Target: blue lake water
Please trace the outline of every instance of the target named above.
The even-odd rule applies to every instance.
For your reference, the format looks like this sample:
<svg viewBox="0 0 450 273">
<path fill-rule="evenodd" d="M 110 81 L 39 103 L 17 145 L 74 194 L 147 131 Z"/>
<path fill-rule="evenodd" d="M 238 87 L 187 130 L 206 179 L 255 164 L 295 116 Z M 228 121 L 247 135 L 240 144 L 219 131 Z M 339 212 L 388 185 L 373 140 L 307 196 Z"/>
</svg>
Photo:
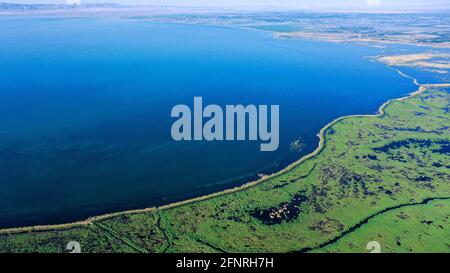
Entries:
<svg viewBox="0 0 450 273">
<path fill-rule="evenodd" d="M 295 40 L 276 40 L 267 32 L 194 25 L 161 24 L 121 19 L 80 19 L 16 18 L 0 18 L 0 227 L 68 222 L 103 213 L 163 204 L 229 188 L 254 179 L 257 174 L 273 172 L 316 148 L 318 141 L 316 135 L 320 128 L 338 116 L 357 113 L 373 113 L 387 99 L 404 95 L 416 89 L 410 80 L 381 64 L 368 61 L 363 57 L 381 54 L 382 49 L 351 45 Z M 259 142 L 175 142 L 170 138 L 171 108 L 179 103 L 192 105 L 194 96 L 202 96 L 205 104 L 280 104 L 280 149 L 276 152 L 259 152 Z M 300 151 L 291 151 L 290 144 L 300 138 L 306 147 Z"/>
</svg>

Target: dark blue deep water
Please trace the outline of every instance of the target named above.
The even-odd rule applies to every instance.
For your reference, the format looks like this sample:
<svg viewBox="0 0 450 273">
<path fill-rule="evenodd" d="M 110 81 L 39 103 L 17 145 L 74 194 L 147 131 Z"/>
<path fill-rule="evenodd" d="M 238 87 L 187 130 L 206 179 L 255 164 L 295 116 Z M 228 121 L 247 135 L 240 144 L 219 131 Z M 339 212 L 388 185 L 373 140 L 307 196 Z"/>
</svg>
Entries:
<svg viewBox="0 0 450 273">
<path fill-rule="evenodd" d="M 163 24 L 116 19 L 96 19 L 0 18 L 0 227 L 68 222 L 107 212 L 158 205 L 232 187 L 252 179 L 259 173 L 266 173 L 282 167 L 316 148 L 319 128 L 338 116 L 356 113 L 373 113 L 387 99 L 404 95 L 416 89 L 410 80 L 381 64 L 368 61 L 363 57 L 380 54 L 380 49 L 351 45 L 295 40 L 274 40 L 269 32 L 264 32 L 205 26 Z M 205 104 L 280 104 L 281 145 L 277 152 L 267 153 L 259 152 L 259 142 L 173 142 L 170 136 L 172 106 L 182 103 L 191 105 L 195 96 L 202 96 Z M 300 138 L 305 145 L 303 150 L 291 153 L 289 144 Z"/>
</svg>

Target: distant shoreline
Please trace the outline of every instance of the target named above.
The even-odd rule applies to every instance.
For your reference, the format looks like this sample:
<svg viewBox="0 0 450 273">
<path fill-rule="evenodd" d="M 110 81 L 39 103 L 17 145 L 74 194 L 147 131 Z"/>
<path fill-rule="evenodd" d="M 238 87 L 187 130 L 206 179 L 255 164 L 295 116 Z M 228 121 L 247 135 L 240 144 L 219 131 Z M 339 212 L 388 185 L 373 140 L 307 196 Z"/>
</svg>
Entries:
<svg viewBox="0 0 450 273">
<path fill-rule="evenodd" d="M 76 4 L 58 3 L 54 4 L 50 3 L 37 3 L 33 4 L 19 3 L 11 3 L 7 1 L 0 1 L 0 11 L 29 11 L 33 12 L 38 11 L 83 11 L 91 9 L 114 9 L 118 10 L 125 9 L 138 9 L 143 10 L 158 9 L 187 11 L 185 10 L 194 11 L 198 10 L 205 11 L 238 12 L 306 12 L 343 14 L 350 13 L 381 14 L 399 14 L 404 13 L 408 14 L 415 13 L 450 11 L 450 6 L 442 4 L 438 5 L 413 7 L 393 8 L 389 8 L 379 7 L 375 8 L 365 7 L 343 8 L 332 7 L 334 8 L 318 7 L 314 8 L 306 6 L 274 5 L 265 5 L 261 6 L 249 5 L 234 5 L 230 6 L 218 5 L 187 5 L 165 4 L 125 4 L 117 3 L 114 0 L 101 3 L 81 2 L 81 4 Z"/>
</svg>

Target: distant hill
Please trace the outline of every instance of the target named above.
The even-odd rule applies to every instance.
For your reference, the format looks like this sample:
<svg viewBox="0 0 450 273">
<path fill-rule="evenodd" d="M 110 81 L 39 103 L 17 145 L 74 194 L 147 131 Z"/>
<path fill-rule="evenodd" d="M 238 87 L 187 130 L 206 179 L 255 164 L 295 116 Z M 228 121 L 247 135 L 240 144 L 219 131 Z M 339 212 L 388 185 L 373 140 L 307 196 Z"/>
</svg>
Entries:
<svg viewBox="0 0 450 273">
<path fill-rule="evenodd" d="M 0 3 L 0 11 L 29 11 L 52 10 L 57 10 L 76 9 L 99 8 L 119 8 L 125 6 L 114 3 L 100 3 L 96 4 L 92 3 L 84 3 L 80 5 L 56 4 L 27 4 L 5 3 Z"/>
</svg>

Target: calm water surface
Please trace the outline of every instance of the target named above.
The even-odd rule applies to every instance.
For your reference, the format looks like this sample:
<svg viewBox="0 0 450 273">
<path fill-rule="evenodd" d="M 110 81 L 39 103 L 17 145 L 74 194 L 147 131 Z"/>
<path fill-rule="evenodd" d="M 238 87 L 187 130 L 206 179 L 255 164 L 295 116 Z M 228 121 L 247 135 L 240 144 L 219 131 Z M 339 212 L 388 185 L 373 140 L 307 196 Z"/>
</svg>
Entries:
<svg viewBox="0 0 450 273">
<path fill-rule="evenodd" d="M 157 205 L 217 191 L 246 182 L 261 172 L 266 173 L 282 167 L 317 147 L 317 133 L 322 126 L 338 116 L 356 113 L 373 113 L 387 99 L 403 95 L 417 89 L 411 82 L 383 65 L 368 61 L 363 57 L 380 54 L 381 49 L 350 45 L 294 40 L 278 40 L 271 37 L 270 33 L 217 27 L 152 23 L 127 20 L 16 18 L 0 18 L 0 227 L 67 222 L 106 212 Z M 176 104 L 192 104 L 194 96 L 202 96 L 205 104 L 280 104 L 281 145 L 277 152 L 261 153 L 257 142 L 173 142 L 170 136 L 170 110 Z M 299 151 L 291 151 L 290 144 L 300 138 L 305 147 Z"/>
</svg>

